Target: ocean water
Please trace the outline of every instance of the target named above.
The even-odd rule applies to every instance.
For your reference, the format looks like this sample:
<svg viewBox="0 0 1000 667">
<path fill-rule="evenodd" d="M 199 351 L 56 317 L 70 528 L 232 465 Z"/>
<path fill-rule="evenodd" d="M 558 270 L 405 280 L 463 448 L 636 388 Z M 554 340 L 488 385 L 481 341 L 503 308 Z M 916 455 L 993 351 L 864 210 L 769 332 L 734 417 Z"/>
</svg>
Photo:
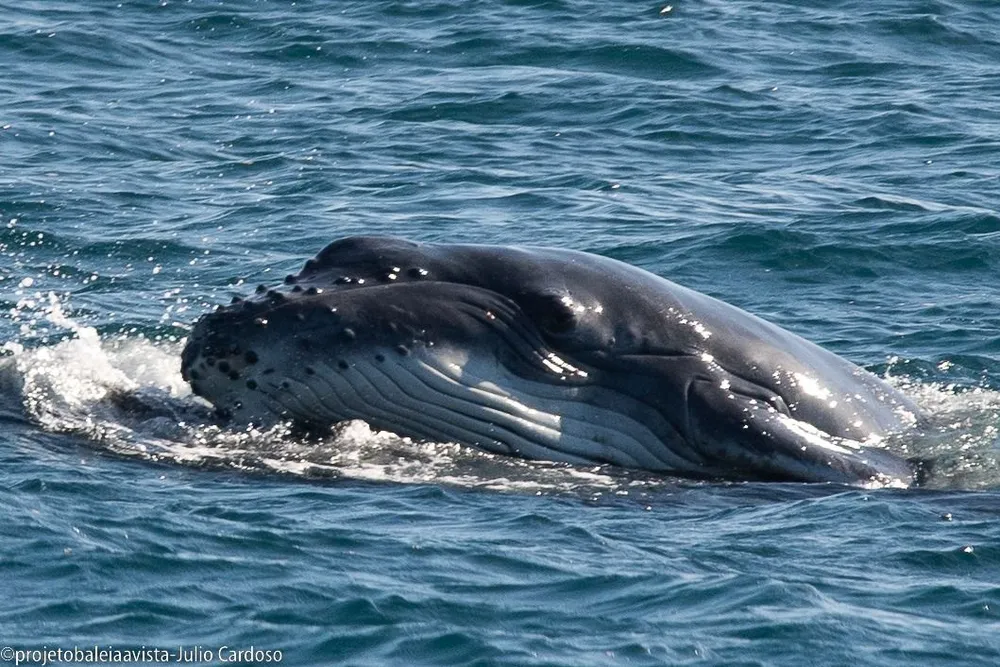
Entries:
<svg viewBox="0 0 1000 667">
<path fill-rule="evenodd" d="M 273 663 L 304 665 L 1000 665 L 1000 4 L 984 0 L 604 2 L 518 1 L 289 2 L 238 0 L 0 0 L 0 463 L 0 646 L 0 660 L 41 664 L 40 649 L 162 649 L 190 664 Z M 866 490 L 827 485 L 700 483 L 620 471 L 508 460 L 443 443 L 415 443 L 351 422 L 317 443 L 277 429 L 261 432 L 215 427 L 179 377 L 179 349 L 198 314 L 293 271 L 328 241 L 353 233 L 394 234 L 419 240 L 554 245 L 614 256 L 752 311 L 891 379 L 925 406 L 935 426 L 904 449 L 934 462 L 924 489 Z"/>
</svg>

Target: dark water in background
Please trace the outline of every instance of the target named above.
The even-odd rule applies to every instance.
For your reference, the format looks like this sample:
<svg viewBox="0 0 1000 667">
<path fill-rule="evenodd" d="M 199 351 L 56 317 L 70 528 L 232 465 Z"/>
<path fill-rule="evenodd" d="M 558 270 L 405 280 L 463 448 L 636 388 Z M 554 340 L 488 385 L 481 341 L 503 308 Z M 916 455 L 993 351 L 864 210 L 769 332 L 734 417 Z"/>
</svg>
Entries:
<svg viewBox="0 0 1000 667">
<path fill-rule="evenodd" d="M 1000 472 L 996 442 L 1000 409 L 1000 6 L 992 2 L 830 2 L 814 10 L 793 2 L 566 3 L 562 2 L 77 2 L 0 0 L 0 339 L 6 342 L 0 414 L 0 644 L 23 648 L 88 645 L 279 649 L 285 664 L 464 664 L 993 665 L 1000 663 Z M 308 444 L 282 433 L 236 433 L 209 427 L 179 378 L 177 352 L 190 322 L 208 307 L 287 273 L 331 239 L 355 232 L 405 235 L 414 239 L 559 245 L 615 256 L 753 311 L 901 383 L 935 416 L 938 428 L 913 449 L 937 462 L 926 491 L 869 491 L 810 485 L 694 484 L 624 473 L 507 461 L 444 445 L 414 444 L 352 424 L 328 443 Z"/>
</svg>

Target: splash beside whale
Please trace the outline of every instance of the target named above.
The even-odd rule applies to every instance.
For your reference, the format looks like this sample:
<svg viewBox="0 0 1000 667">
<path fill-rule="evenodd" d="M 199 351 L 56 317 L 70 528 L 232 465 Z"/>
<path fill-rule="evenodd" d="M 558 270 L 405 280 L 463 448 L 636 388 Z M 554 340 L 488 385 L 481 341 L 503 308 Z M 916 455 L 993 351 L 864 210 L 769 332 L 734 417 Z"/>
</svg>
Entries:
<svg viewBox="0 0 1000 667">
<path fill-rule="evenodd" d="M 920 420 L 919 410 L 906 396 L 868 372 L 802 338 L 735 307 L 614 259 L 563 249 L 417 243 L 389 237 L 351 237 L 331 243 L 281 286 L 235 302 L 197 320 L 182 356 L 182 374 L 196 392 L 237 422 L 262 423 L 290 420 L 320 430 L 347 419 L 363 419 L 373 426 L 415 438 L 463 443 L 494 452 L 533 459 L 615 465 L 698 478 L 822 482 L 868 485 L 909 485 L 914 479 L 909 463 L 877 446 L 884 436 L 910 429 Z"/>
</svg>

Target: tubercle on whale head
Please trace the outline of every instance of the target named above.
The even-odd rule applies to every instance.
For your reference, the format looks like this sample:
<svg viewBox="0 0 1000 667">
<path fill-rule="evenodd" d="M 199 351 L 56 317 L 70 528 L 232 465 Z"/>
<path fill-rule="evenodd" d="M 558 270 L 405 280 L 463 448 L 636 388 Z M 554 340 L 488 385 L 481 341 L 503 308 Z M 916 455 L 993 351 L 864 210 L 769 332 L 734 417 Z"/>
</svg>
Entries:
<svg viewBox="0 0 1000 667">
<path fill-rule="evenodd" d="M 260 327 L 271 325 L 277 308 L 286 303 L 294 306 L 293 317 L 301 323 L 322 314 L 336 312 L 336 307 L 314 299 L 321 295 L 384 284 L 396 284 L 430 279 L 432 272 L 418 264 L 402 262 L 380 261 L 370 253 L 362 252 L 367 237 L 354 237 L 330 243 L 313 258 L 306 261 L 299 273 L 286 275 L 281 284 L 273 287 L 261 284 L 248 296 L 233 296 L 229 306 L 217 306 L 214 313 L 201 317 L 182 356 L 182 377 L 197 382 L 197 377 L 190 378 L 191 362 L 200 340 L 197 327 L 211 329 L 211 322 L 226 319 L 230 325 L 247 320 Z M 212 333 L 204 342 L 207 356 L 213 360 L 227 350 L 235 349 L 224 334 Z M 408 242 L 399 242 L 409 247 L 418 247 Z"/>
<path fill-rule="evenodd" d="M 436 279 L 429 265 L 431 257 L 424 257 L 429 250 L 421 244 L 387 237 L 350 237 L 332 242 L 306 261 L 299 273 L 287 275 L 283 283 L 287 286 L 298 286 L 305 292 L 310 286 L 320 289 L 342 290 L 369 287 L 373 285 Z M 374 248 L 375 243 L 381 248 L 377 252 Z M 421 258 L 414 262 L 414 257 Z"/>
</svg>

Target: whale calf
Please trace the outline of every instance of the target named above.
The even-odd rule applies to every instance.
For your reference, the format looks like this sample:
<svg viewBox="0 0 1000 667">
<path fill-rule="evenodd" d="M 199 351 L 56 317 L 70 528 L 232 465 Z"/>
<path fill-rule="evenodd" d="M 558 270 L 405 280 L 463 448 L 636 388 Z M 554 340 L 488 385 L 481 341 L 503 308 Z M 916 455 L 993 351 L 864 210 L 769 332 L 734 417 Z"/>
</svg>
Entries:
<svg viewBox="0 0 1000 667">
<path fill-rule="evenodd" d="M 420 243 L 389 237 L 350 237 L 333 242 L 282 283 L 204 315 L 195 323 L 182 355 L 182 374 L 195 392 L 236 422 L 260 424 L 289 421 L 317 430 L 351 418 L 415 439 L 460 443 L 507 455 L 580 464 L 609 464 L 695 478 L 766 481 L 828 482 L 861 485 L 908 485 L 914 480 L 911 465 L 877 445 L 886 436 L 915 427 L 921 412 L 906 396 L 867 371 L 798 336 L 731 305 L 614 259 L 568 249 Z"/>
</svg>

